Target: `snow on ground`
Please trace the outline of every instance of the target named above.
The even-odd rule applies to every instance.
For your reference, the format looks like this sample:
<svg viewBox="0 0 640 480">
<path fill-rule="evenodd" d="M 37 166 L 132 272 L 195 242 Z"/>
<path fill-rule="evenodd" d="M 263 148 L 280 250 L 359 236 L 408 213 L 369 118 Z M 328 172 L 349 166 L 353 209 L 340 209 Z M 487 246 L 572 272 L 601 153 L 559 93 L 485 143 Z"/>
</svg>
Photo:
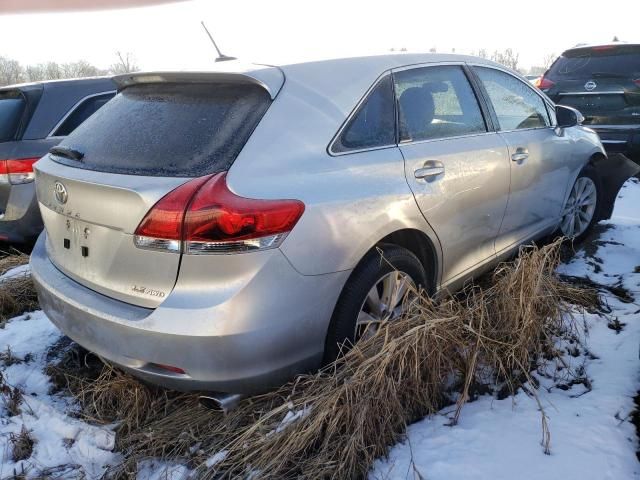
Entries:
<svg viewBox="0 0 640 480">
<path fill-rule="evenodd" d="M 542 386 L 539 396 L 548 419 L 551 437 L 551 454 L 546 456 L 541 446 L 542 432 L 540 411 L 535 399 L 522 393 L 501 401 L 487 395 L 464 407 L 458 426 L 447 426 L 453 409 L 446 409 L 409 427 L 405 442 L 394 447 L 388 458 L 379 460 L 370 473 L 370 479 L 500 479 L 629 479 L 640 475 L 640 464 L 635 456 L 638 445 L 635 429 L 628 419 L 634 407 L 633 398 L 639 389 L 640 303 L 640 182 L 632 178 L 621 190 L 612 219 L 599 228 L 603 230 L 595 244 L 580 252 L 567 264 L 559 266 L 560 273 L 588 278 L 605 285 L 624 288 L 634 299 L 627 304 L 611 292 L 604 296 L 613 312 L 607 317 L 589 314 L 584 318 L 590 329 L 585 343 L 592 355 L 566 359 L 578 368 L 582 363 L 593 388 L 589 392 L 582 384 L 563 391 L 541 378 Z M 625 325 L 620 333 L 607 326 L 616 318 Z M 624 290 L 613 290 L 621 296 Z"/>
<path fill-rule="evenodd" d="M 589 326 L 587 346 L 591 354 L 567 358 L 574 369 L 584 366 L 592 391 L 579 384 L 563 391 L 542 377 L 539 397 L 548 418 L 551 436 L 551 454 L 546 456 L 541 445 L 541 416 L 536 400 L 522 393 L 502 401 L 486 395 L 464 407 L 458 426 L 447 426 L 453 409 L 444 409 L 439 414 L 410 426 L 405 442 L 394 447 L 387 459 L 379 459 L 370 473 L 370 479 L 514 479 L 627 479 L 640 475 L 640 465 L 634 456 L 639 442 L 629 416 L 634 407 L 633 398 L 640 387 L 638 354 L 640 333 L 640 182 L 631 179 L 621 191 L 612 220 L 603 225 L 598 239 L 560 268 L 561 273 L 589 278 L 612 289 L 605 297 L 613 312 L 607 317 L 590 314 L 584 319 Z M 41 475 L 58 478 L 99 478 L 106 467 L 120 459 L 113 451 L 115 437 L 112 428 L 91 425 L 74 417 L 73 400 L 58 394 L 50 394 L 51 385 L 44 371 L 47 361 L 47 352 L 62 336 L 42 312 L 33 312 L 10 320 L 0 331 L 0 388 L 20 387 L 24 395 L 19 414 L 12 416 L 9 401 L 0 402 L 0 479 L 25 472 L 27 477 Z M 138 479 L 184 479 L 190 475 L 185 467 L 151 459 L 139 465 Z M 14 440 L 24 428 L 35 441 L 30 458 L 17 461 L 12 460 Z M 24 274 L 28 267 L 18 267 L 0 278 Z M 618 332 L 607 326 L 616 319 L 625 326 Z M 628 304 L 620 300 L 625 291 L 635 298 Z M 212 457 L 211 464 L 220 460 Z"/>
<path fill-rule="evenodd" d="M 4 402 L 0 404 L 0 479 L 16 474 L 38 475 L 44 472 L 50 477 L 63 478 L 99 478 L 105 466 L 115 462 L 119 458 L 112 452 L 116 435 L 110 429 L 90 425 L 69 415 L 73 410 L 70 399 L 50 394 L 51 383 L 44 371 L 47 359 L 47 351 L 63 336 L 40 310 L 14 318 L 0 331 L 1 379 L 3 388 L 19 388 L 23 393 L 18 415 L 12 415 L 7 395 L 3 396 Z M 16 461 L 12 459 L 14 448 L 12 440 L 24 429 L 29 432 L 29 436 L 34 439 L 33 452 L 28 459 Z M 0 277 L 0 281 L 27 272 L 24 266 L 12 270 Z"/>
</svg>

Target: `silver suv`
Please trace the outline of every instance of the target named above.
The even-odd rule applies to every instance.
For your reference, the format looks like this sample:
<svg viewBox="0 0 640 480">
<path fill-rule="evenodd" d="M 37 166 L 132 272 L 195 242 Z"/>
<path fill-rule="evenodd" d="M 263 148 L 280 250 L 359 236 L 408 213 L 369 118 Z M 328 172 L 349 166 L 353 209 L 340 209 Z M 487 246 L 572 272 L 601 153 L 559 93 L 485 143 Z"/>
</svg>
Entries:
<svg viewBox="0 0 640 480">
<path fill-rule="evenodd" d="M 396 317 L 408 285 L 421 285 L 431 293 L 459 287 L 465 280 L 512 254 L 521 244 L 556 231 L 572 237 L 582 237 L 596 220 L 608 216 L 621 181 L 596 174 L 606 156 L 596 133 L 580 125 L 577 111 L 556 106 L 523 78 L 495 64 L 476 58 L 451 55 L 391 55 L 274 66 L 248 66 L 231 61 L 210 72 L 134 74 L 118 77 L 119 94 L 36 164 L 37 193 L 46 229 L 34 248 L 31 264 L 42 307 L 52 321 L 73 340 L 147 381 L 178 389 L 246 393 L 264 390 L 337 357 L 339 345 L 372 334 L 379 322 Z"/>
</svg>

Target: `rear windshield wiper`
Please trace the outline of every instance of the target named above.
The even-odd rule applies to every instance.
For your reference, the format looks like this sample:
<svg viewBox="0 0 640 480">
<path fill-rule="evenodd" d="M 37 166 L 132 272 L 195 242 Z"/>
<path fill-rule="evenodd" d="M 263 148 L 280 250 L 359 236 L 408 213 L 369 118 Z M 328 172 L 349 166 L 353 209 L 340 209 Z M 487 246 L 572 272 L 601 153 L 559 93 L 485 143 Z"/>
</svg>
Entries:
<svg viewBox="0 0 640 480">
<path fill-rule="evenodd" d="M 84 153 L 72 148 L 64 146 L 53 146 L 49 151 L 50 154 L 72 160 L 78 161 L 82 161 L 83 157 L 84 157 Z"/>
</svg>

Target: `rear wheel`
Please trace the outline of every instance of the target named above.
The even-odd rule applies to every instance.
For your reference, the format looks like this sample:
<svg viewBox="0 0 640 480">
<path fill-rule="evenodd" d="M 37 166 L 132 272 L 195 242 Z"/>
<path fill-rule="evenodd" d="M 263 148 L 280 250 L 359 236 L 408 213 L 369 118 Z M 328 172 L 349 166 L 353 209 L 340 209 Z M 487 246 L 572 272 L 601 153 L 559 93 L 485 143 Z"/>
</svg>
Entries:
<svg viewBox="0 0 640 480">
<path fill-rule="evenodd" d="M 324 362 L 328 363 L 336 359 L 342 351 L 360 340 L 373 336 L 383 322 L 392 321 L 401 315 L 405 295 L 421 286 L 426 288 L 427 277 L 424 267 L 416 256 L 405 248 L 389 245 L 382 248 L 383 254 L 373 251 L 368 254 L 352 274 L 344 288 L 334 310 L 326 340 Z"/>
<path fill-rule="evenodd" d="M 562 235 L 575 241 L 581 241 L 590 231 L 597 219 L 600 196 L 600 183 L 598 178 L 591 170 L 587 168 L 580 173 L 573 186 L 565 206 L 561 223 L 560 228 Z"/>
</svg>

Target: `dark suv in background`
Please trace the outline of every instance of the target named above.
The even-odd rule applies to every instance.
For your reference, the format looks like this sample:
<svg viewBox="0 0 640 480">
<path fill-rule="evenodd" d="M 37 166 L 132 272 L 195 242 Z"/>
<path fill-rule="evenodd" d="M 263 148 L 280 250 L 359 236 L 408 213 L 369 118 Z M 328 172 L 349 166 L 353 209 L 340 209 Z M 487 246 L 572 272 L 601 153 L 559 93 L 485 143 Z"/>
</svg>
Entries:
<svg viewBox="0 0 640 480">
<path fill-rule="evenodd" d="M 623 153 L 640 164 L 640 44 L 613 43 L 605 45 L 580 46 L 567 50 L 556 60 L 545 74 L 535 84 L 557 104 L 567 105 L 578 109 L 585 117 L 584 123 L 598 132 L 605 147 L 609 153 Z"/>
<path fill-rule="evenodd" d="M 115 95 L 116 86 L 110 78 L 87 78 L 44 82 L 0 87 L 0 240 L 15 242 L 28 242 L 35 239 L 43 227 L 35 194 L 33 164 Z"/>
</svg>

